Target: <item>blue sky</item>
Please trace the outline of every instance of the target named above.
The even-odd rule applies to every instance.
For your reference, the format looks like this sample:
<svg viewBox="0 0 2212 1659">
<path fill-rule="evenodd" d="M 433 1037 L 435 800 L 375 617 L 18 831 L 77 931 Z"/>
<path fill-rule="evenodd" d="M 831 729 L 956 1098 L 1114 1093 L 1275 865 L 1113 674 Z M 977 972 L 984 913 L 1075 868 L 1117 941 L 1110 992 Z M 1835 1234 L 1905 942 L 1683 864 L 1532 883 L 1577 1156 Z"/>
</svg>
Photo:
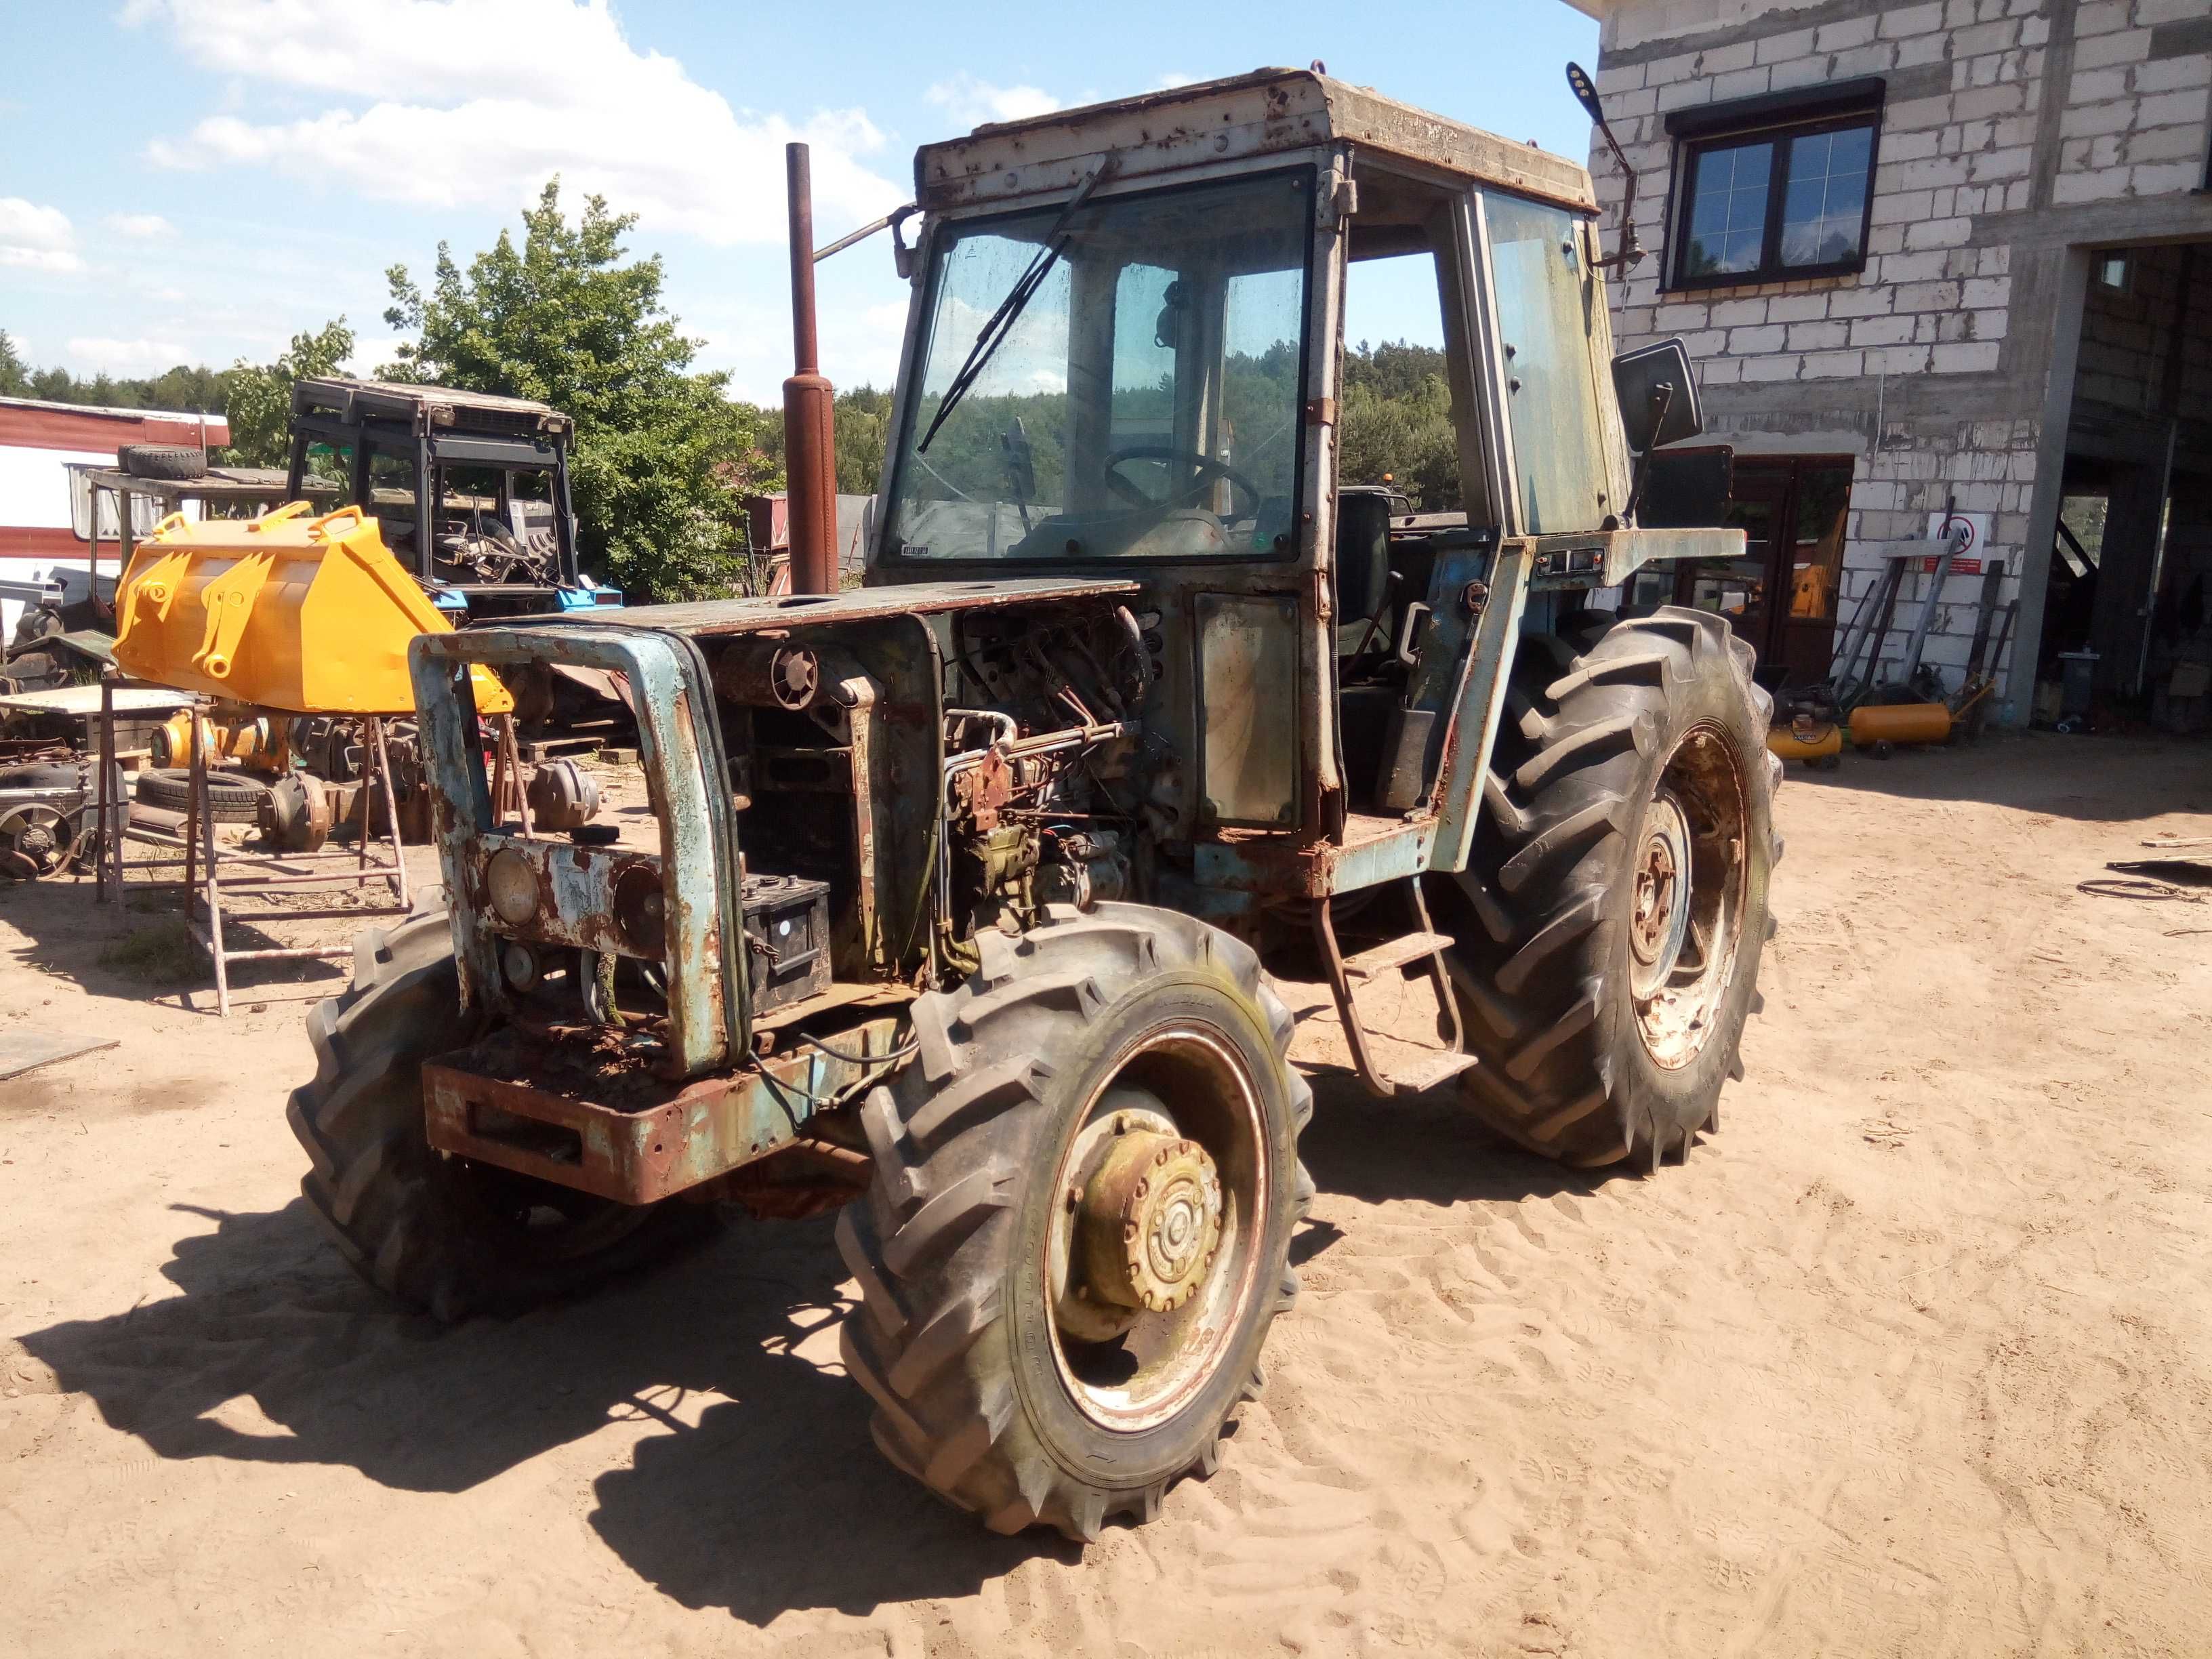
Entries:
<svg viewBox="0 0 2212 1659">
<path fill-rule="evenodd" d="M 140 374 L 185 362 L 267 361 L 295 333 L 343 313 L 362 337 L 364 369 L 386 352 L 385 267 L 425 271 L 441 238 L 464 257 L 488 245 L 550 173 L 641 215 L 632 247 L 665 256 L 669 303 L 739 394 L 769 402 L 789 368 L 781 145 L 795 136 L 814 143 L 817 228 L 824 240 L 907 198 L 915 145 L 990 120 L 1278 64 L 1325 60 L 1330 73 L 1497 132 L 1583 158 L 1589 131 L 1561 77 L 1565 58 L 1595 61 L 1596 24 L 1556 0 L 1473 0 L 1473 3 L 1045 6 L 982 4 L 727 5 L 663 0 L 0 0 L 0 321 L 34 364 Z M 821 267 L 824 369 L 840 386 L 890 378 L 906 296 L 879 238 Z M 1432 334 L 1433 302 L 1382 280 L 1351 317 L 1353 337 Z"/>
</svg>

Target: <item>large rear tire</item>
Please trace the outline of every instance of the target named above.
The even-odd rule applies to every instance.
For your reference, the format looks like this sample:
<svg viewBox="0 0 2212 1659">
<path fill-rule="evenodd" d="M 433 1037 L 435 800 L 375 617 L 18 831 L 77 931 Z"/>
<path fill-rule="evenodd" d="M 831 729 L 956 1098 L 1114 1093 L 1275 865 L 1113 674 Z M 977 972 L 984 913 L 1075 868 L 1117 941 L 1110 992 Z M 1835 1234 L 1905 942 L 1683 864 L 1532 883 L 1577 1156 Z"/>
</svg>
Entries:
<svg viewBox="0 0 2212 1659">
<path fill-rule="evenodd" d="M 1582 651 L 1552 635 L 1531 635 L 1521 641 L 1469 871 L 1444 890 L 1468 918 L 1451 962 L 1478 1064 L 1462 1081 L 1465 1102 L 1497 1131 L 1525 1147 L 1583 1168 L 1627 1161 L 1648 1171 L 1716 1123 L 1723 1083 L 1742 1073 L 1738 1051 L 1745 1020 L 1761 1006 L 1755 985 L 1763 945 L 1774 928 L 1768 906 L 1769 872 L 1783 850 L 1771 813 L 1782 766 L 1764 746 L 1771 700 L 1751 678 L 1752 653 L 1714 614 L 1670 606 L 1588 635 Z"/>
<path fill-rule="evenodd" d="M 434 1152 L 426 1136 L 420 1071 L 424 1060 L 468 1043 L 477 1023 L 461 1009 L 447 915 L 440 908 L 419 912 L 388 933 L 369 931 L 357 942 L 353 988 L 315 1007 L 307 1022 L 318 1072 L 290 1096 L 287 1120 L 313 1161 L 301 1188 L 311 1209 L 362 1276 L 403 1304 L 451 1322 L 474 1312 L 506 1312 L 584 1291 L 619 1272 L 639 1267 L 714 1228 L 710 1207 L 672 1201 L 643 1208 L 624 1206 Z"/>
<path fill-rule="evenodd" d="M 1050 922 L 1017 940 L 986 934 L 981 969 L 962 988 L 915 1003 L 919 1058 L 865 1101 L 862 1115 L 876 1168 L 870 1193 L 841 1215 L 837 1243 L 863 1293 L 842 1332 L 845 1364 L 874 1399 L 873 1437 L 893 1463 L 1001 1534 L 1042 1523 L 1089 1541 L 1113 1516 L 1150 1521 L 1180 1474 L 1213 1473 L 1224 1423 L 1261 1389 L 1260 1355 L 1269 1326 L 1297 1296 L 1287 1246 L 1314 1191 L 1295 1155 L 1312 1094 L 1285 1058 L 1293 1024 L 1248 947 L 1192 918 L 1133 905 L 1103 904 L 1089 914 L 1054 908 Z"/>
</svg>

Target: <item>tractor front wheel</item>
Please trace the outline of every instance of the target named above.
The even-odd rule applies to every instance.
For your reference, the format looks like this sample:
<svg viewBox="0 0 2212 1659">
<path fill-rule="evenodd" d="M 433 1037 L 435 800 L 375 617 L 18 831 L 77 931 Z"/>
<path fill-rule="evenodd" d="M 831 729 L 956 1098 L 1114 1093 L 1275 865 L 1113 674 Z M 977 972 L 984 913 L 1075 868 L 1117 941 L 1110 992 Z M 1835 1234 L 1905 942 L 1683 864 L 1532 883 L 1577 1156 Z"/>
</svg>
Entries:
<svg viewBox="0 0 2212 1659">
<path fill-rule="evenodd" d="M 870 1193 L 840 1216 L 838 1245 L 862 1292 L 842 1333 L 844 1363 L 874 1400 L 873 1437 L 893 1463 L 1002 1534 L 1042 1523 L 1088 1541 L 1110 1516 L 1152 1520 L 1176 1477 L 1213 1472 L 1224 1423 L 1261 1388 L 1260 1354 L 1270 1324 L 1296 1297 L 1287 1246 L 1313 1193 L 1295 1152 L 1312 1095 L 1284 1057 L 1293 1025 L 1248 947 L 1190 917 L 1110 902 L 1086 914 L 1064 908 L 1019 940 L 985 934 L 980 971 L 955 992 L 923 996 L 915 1006 L 917 1060 L 866 1097 L 861 1112 L 876 1169 Z"/>
<path fill-rule="evenodd" d="M 1669 606 L 1568 641 L 1532 635 L 1520 644 L 1469 872 L 1438 895 L 1473 915 L 1451 963 L 1478 1064 L 1462 1085 L 1468 1104 L 1509 1139 L 1579 1167 L 1628 1161 L 1648 1170 L 1716 1124 L 1723 1081 L 1741 1075 L 1739 1048 L 1746 1019 L 1761 1006 L 1755 986 L 1763 945 L 1773 929 L 1767 887 L 1783 845 L 1771 823 L 1781 763 L 1765 748 L 1771 699 L 1751 679 L 1752 652 L 1712 613 Z"/>
<path fill-rule="evenodd" d="M 311 1210 L 362 1277 L 401 1303 L 450 1322 L 474 1312 L 506 1312 L 580 1291 L 713 1230 L 714 1213 L 708 1206 L 669 1202 L 646 1207 L 627 1206 L 438 1152 L 427 1141 L 420 1071 L 426 1059 L 468 1043 L 477 1027 L 461 1008 L 447 915 L 442 908 L 419 912 L 390 932 L 365 933 L 356 946 L 355 982 L 344 994 L 318 1005 L 308 1019 L 317 1074 L 291 1094 L 287 1120 L 312 1160 L 301 1188 Z"/>
</svg>

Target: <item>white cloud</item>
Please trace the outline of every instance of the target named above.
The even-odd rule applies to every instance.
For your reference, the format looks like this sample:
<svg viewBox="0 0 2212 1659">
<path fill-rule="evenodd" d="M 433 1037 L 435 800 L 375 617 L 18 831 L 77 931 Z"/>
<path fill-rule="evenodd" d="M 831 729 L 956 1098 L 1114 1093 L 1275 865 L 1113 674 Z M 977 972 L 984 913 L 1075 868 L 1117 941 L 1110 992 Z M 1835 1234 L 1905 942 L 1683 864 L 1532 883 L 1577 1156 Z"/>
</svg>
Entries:
<svg viewBox="0 0 2212 1659">
<path fill-rule="evenodd" d="M 861 159 L 883 147 L 884 137 L 860 109 L 818 112 L 803 121 L 732 108 L 722 96 L 695 82 L 678 60 L 631 46 L 605 0 L 355 0 L 339 8 L 297 0 L 131 0 L 125 21 L 167 26 L 179 51 L 198 68 L 318 94 L 325 112 L 290 122 L 261 123 L 233 113 L 204 118 L 187 134 L 154 140 L 148 156 L 165 167 L 262 167 L 383 200 L 435 208 L 509 208 L 529 199 L 556 172 L 571 198 L 596 191 L 654 230 L 676 229 L 715 245 L 781 242 L 784 232 L 782 145 L 794 139 L 811 143 L 817 222 L 828 228 L 877 217 L 905 198 L 898 186 L 870 170 Z"/>
<path fill-rule="evenodd" d="M 182 345 L 167 341 L 78 337 L 68 340 L 68 356 L 73 362 L 90 372 L 167 368 L 188 360 L 191 355 Z"/>
<path fill-rule="evenodd" d="M 70 220 L 59 209 L 35 204 L 21 198 L 0 197 L 0 265 L 60 272 L 78 270 L 83 263 L 74 251 L 75 234 Z"/>
<path fill-rule="evenodd" d="M 405 337 L 379 334 L 373 336 L 357 334 L 354 353 L 341 367 L 346 373 L 359 376 L 372 376 L 381 366 L 393 361 L 398 346 Z"/>
<path fill-rule="evenodd" d="M 999 88 L 964 71 L 951 79 L 930 86 L 924 94 L 927 101 L 945 110 L 955 125 L 970 128 L 988 123 L 1018 120 L 1054 112 L 1062 106 L 1060 100 L 1038 88 L 1024 85 Z"/>
<path fill-rule="evenodd" d="M 1170 90 L 1194 83 L 1200 77 L 1177 71 L 1167 71 L 1158 76 L 1154 84 L 1156 90 Z"/>
<path fill-rule="evenodd" d="M 104 222 L 108 228 L 121 236 L 136 240 L 153 240 L 173 236 L 176 228 L 161 215 L 149 213 L 129 214 L 117 213 L 107 215 Z"/>
</svg>

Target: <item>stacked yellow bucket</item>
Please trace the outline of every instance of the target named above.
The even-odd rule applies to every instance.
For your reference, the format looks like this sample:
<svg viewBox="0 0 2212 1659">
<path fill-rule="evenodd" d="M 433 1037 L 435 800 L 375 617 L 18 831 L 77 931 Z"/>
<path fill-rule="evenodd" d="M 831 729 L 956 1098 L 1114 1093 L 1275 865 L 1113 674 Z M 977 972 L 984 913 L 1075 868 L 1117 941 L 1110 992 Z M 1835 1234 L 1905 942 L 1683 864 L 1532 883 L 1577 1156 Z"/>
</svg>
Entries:
<svg viewBox="0 0 2212 1659">
<path fill-rule="evenodd" d="M 310 504 L 297 501 L 252 520 L 188 520 L 173 514 L 139 544 L 118 589 L 115 660 L 135 678 L 267 708 L 300 714 L 391 715 L 413 713 L 415 702 L 407 669 L 407 642 L 417 634 L 448 632 L 452 626 L 384 544 L 376 520 L 351 507 L 309 520 Z M 486 670 L 472 669 L 477 707 L 486 714 L 511 711 L 513 700 Z"/>
</svg>

